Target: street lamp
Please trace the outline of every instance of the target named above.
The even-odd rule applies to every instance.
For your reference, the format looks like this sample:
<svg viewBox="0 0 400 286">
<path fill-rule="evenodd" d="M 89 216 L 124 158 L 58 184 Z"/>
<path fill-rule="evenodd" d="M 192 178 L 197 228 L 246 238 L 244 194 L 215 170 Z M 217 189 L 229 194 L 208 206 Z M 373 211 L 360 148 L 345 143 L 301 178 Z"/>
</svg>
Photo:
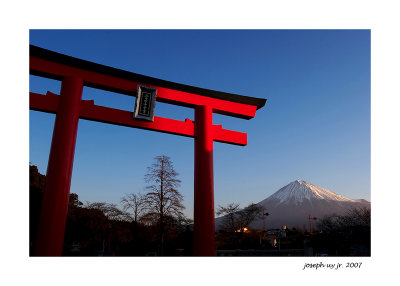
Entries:
<svg viewBox="0 0 400 286">
<path fill-rule="evenodd" d="M 310 221 L 314 220 L 317 220 L 319 218 L 315 217 L 311 217 L 310 214 L 308 218 L 310 225 L 310 236 L 312 233 L 312 222 Z"/>
<path fill-rule="evenodd" d="M 263 214 L 264 228 L 264 239 L 266 239 L 266 216 L 267 216 L 271 215 L 267 212 L 265 214 L 263 210 Z"/>
</svg>

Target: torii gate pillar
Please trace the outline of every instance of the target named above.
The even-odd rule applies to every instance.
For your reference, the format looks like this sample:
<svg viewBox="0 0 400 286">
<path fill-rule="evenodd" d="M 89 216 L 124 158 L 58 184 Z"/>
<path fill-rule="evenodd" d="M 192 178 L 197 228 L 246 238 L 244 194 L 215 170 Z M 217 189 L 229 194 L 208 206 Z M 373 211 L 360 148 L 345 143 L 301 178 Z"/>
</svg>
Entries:
<svg viewBox="0 0 400 286">
<path fill-rule="evenodd" d="M 214 225 L 214 190 L 213 167 L 213 158 L 212 107 L 208 106 L 198 106 L 195 110 L 195 130 L 194 165 L 194 246 L 194 256 L 215 256 L 215 245 L 214 238 L 215 234 Z"/>
<path fill-rule="evenodd" d="M 83 79 L 75 77 L 65 77 L 62 81 L 60 100 L 55 122 L 46 176 L 46 181 L 38 227 L 36 244 L 35 249 L 35 254 L 41 256 L 62 256 L 62 251 L 67 213 L 73 163 L 80 110 L 80 105 L 83 88 Z"/>
</svg>

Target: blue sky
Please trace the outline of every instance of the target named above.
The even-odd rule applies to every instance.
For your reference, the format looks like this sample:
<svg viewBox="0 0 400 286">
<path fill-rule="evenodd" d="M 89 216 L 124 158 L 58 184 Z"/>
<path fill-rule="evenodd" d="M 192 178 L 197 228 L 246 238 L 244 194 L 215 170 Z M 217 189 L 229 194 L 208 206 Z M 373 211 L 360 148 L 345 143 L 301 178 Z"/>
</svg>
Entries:
<svg viewBox="0 0 400 286">
<path fill-rule="evenodd" d="M 237 202 L 244 206 L 264 199 L 291 181 L 302 179 L 350 198 L 370 199 L 370 92 L 370 30 L 158 30 L 30 30 L 30 43 L 48 49 L 83 59 L 150 76 L 200 87 L 267 99 L 266 106 L 258 111 L 255 118 L 246 120 L 214 115 L 214 124 L 222 124 L 224 128 L 248 133 L 248 146 L 242 147 L 214 142 L 214 161 L 215 205 Z M 148 131 L 80 120 L 79 124 L 71 188 L 71 192 L 77 193 L 82 201 L 104 201 L 119 203 L 121 197 L 126 193 L 143 191 L 146 169 L 157 155 L 165 154 L 171 158 L 182 182 L 180 189 L 186 206 L 186 216 L 193 217 L 193 139 Z M 35 111 L 29 111 L 29 161 L 39 167 L 40 172 L 45 174 L 55 116 Z M 134 107 L 134 98 L 85 87 L 83 99 L 94 99 L 96 104 L 129 110 Z M 182 120 L 194 117 L 191 109 L 156 103 L 155 115 Z M 48 90 L 59 94 L 60 82 L 30 76 L 30 91 L 44 93 Z"/>
</svg>

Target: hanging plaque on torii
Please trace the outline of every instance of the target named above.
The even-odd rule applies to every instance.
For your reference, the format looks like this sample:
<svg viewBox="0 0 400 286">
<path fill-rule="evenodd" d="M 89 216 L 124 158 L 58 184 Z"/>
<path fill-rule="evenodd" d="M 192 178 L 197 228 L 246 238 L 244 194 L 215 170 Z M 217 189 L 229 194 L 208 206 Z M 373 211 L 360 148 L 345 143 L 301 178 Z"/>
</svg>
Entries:
<svg viewBox="0 0 400 286">
<path fill-rule="evenodd" d="M 140 119 L 149 121 L 153 121 L 154 117 L 154 112 L 156 97 L 157 89 L 143 86 L 138 85 L 137 94 L 135 104 L 135 108 L 133 113 L 133 117 L 136 119 Z"/>
<path fill-rule="evenodd" d="M 83 119 L 100 122 L 155 131 L 194 138 L 194 256 L 215 256 L 215 250 L 213 156 L 213 141 L 244 146 L 247 145 L 247 134 L 225 129 L 220 125 L 213 125 L 212 114 L 216 113 L 246 119 L 253 118 L 257 110 L 265 105 L 266 99 L 244 96 L 205 89 L 162 80 L 86 61 L 30 45 L 30 74 L 62 81 L 60 95 L 48 92 L 44 95 L 30 92 L 30 109 L 56 114 L 54 129 L 46 176 L 46 182 L 38 228 L 34 254 L 41 256 L 58 256 L 62 254 L 62 249 L 68 205 L 68 201 L 77 131 L 79 119 Z M 95 105 L 93 100 L 82 100 L 82 87 L 86 86 L 136 97 L 135 108 L 133 112 Z M 196 109 L 194 121 L 187 119 L 183 121 L 154 116 L 155 101 L 162 102 Z"/>
</svg>

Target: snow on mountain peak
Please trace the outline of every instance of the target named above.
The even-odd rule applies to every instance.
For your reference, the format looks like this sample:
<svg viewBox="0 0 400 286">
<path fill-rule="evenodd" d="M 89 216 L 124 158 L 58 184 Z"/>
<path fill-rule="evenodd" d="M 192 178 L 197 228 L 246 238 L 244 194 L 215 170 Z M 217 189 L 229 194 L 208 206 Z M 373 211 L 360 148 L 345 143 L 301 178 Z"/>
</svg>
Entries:
<svg viewBox="0 0 400 286">
<path fill-rule="evenodd" d="M 287 201 L 292 200 L 299 203 L 305 200 L 315 200 L 313 199 L 322 200 L 334 201 L 347 202 L 356 202 L 356 201 L 339 195 L 331 191 L 314 185 L 308 182 L 301 180 L 297 180 L 292 182 L 280 189 L 267 199 L 275 199 L 280 201 L 280 203 Z"/>
</svg>

